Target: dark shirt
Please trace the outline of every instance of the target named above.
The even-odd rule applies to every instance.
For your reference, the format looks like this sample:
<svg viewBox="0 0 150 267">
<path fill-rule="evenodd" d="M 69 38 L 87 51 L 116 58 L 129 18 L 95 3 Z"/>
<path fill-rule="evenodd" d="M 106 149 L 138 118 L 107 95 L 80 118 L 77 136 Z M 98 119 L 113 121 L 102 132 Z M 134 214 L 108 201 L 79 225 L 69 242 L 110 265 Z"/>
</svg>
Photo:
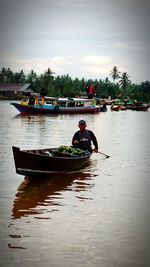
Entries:
<svg viewBox="0 0 150 267">
<path fill-rule="evenodd" d="M 32 95 L 29 99 L 29 101 L 28 105 L 34 105 L 35 101 L 35 99 Z"/>
<path fill-rule="evenodd" d="M 91 142 L 93 142 L 93 144 L 97 150 L 98 148 L 98 143 L 96 138 L 94 134 L 91 130 L 89 130 L 79 131 L 81 130 L 77 131 L 74 135 L 72 139 L 72 145 L 80 148 L 84 150 L 90 150 L 88 151 L 92 152 L 92 146 Z M 79 142 L 80 143 L 76 145 L 74 144 L 73 143 L 74 140 L 78 140 Z"/>
</svg>

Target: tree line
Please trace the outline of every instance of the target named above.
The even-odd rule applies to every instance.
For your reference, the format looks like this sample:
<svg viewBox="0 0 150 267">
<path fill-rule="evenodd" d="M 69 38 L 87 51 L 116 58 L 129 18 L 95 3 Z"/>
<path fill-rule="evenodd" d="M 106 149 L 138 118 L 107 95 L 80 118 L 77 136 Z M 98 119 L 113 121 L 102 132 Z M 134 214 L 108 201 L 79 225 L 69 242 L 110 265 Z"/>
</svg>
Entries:
<svg viewBox="0 0 150 267">
<path fill-rule="evenodd" d="M 49 68 L 43 73 L 39 75 L 33 70 L 27 74 L 22 70 L 18 72 L 14 72 L 9 68 L 3 67 L 0 71 L 0 83 L 17 83 L 22 84 L 29 83 L 34 91 L 40 93 L 43 88 L 46 90 L 48 96 L 61 97 L 69 96 L 73 97 L 87 94 L 86 93 L 86 86 L 92 84 L 96 89 L 96 97 L 101 98 L 108 98 L 109 96 L 113 99 L 118 98 L 122 99 L 126 98 L 135 99 L 138 101 L 150 102 L 150 81 L 141 82 L 140 84 L 135 84 L 131 82 L 129 74 L 126 72 L 121 73 L 118 69 L 115 65 L 109 74 L 109 79 L 107 76 L 105 80 L 99 79 L 83 79 L 85 78 L 79 79 L 78 78 L 72 79 L 68 74 L 54 77 L 54 72 Z"/>
</svg>

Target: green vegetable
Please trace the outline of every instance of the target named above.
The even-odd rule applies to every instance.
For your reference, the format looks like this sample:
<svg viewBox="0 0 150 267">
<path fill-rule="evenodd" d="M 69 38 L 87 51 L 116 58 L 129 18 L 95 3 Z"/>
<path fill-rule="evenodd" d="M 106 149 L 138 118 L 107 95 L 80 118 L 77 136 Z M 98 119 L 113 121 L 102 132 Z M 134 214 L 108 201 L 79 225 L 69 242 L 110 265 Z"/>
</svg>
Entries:
<svg viewBox="0 0 150 267">
<path fill-rule="evenodd" d="M 79 148 L 74 148 L 70 146 L 61 146 L 56 150 L 55 151 L 55 156 L 56 154 L 61 156 L 61 154 L 66 154 L 72 156 L 70 155 L 75 156 L 85 156 L 89 154 L 89 151 L 86 150 L 86 151 Z"/>
</svg>

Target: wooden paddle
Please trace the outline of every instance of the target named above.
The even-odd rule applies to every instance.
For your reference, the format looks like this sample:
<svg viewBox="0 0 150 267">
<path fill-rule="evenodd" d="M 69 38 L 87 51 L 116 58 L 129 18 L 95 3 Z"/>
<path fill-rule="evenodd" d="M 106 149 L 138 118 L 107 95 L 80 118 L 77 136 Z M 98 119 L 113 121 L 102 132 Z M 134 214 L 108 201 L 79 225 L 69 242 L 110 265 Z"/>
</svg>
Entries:
<svg viewBox="0 0 150 267">
<path fill-rule="evenodd" d="M 109 158 L 110 156 L 106 154 L 99 151 L 97 153 L 101 154 L 105 156 L 107 157 L 105 158 Z"/>
</svg>

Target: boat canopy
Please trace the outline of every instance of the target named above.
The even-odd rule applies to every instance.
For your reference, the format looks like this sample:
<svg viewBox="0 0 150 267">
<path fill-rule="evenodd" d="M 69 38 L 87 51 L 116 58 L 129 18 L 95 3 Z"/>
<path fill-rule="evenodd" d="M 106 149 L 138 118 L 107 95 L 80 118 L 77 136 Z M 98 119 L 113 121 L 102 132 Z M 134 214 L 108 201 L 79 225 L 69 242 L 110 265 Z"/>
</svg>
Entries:
<svg viewBox="0 0 150 267">
<path fill-rule="evenodd" d="M 58 98 L 57 101 L 60 102 L 93 102 L 94 100 L 95 99 L 91 99 L 79 98 Z"/>
<path fill-rule="evenodd" d="M 95 99 L 81 98 L 77 98 L 63 97 L 65 98 L 60 97 L 56 98 L 58 97 L 45 97 L 45 101 L 52 101 L 67 102 L 93 102 L 94 100 Z"/>
</svg>

